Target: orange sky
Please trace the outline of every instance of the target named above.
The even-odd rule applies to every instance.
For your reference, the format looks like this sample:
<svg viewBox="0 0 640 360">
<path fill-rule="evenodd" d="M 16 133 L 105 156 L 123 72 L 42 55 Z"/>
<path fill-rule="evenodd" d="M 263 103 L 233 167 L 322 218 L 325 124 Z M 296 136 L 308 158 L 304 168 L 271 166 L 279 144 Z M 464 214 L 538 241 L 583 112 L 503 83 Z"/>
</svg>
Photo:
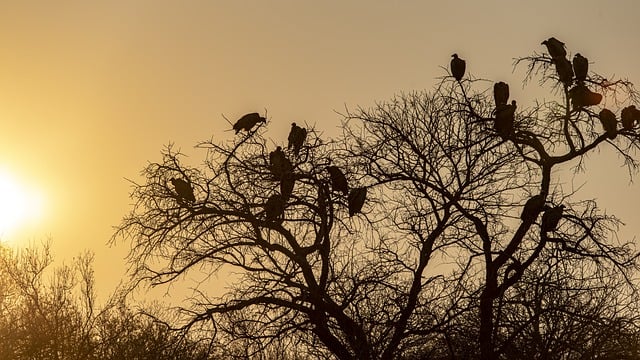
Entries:
<svg viewBox="0 0 640 360">
<path fill-rule="evenodd" d="M 203 157 L 191 147 L 201 139 L 231 137 L 221 114 L 233 119 L 247 112 L 268 110 L 274 141 L 285 140 L 291 121 L 312 123 L 328 137 L 334 134 L 341 118 L 333 112 L 346 106 L 369 105 L 399 92 L 433 87 L 454 51 L 467 60 L 467 69 L 478 77 L 511 82 L 513 95 L 521 104 L 540 94 L 533 85 L 523 89 L 516 85 L 520 73 L 512 74 L 512 58 L 545 49 L 539 43 L 551 35 L 565 41 L 571 53 L 580 52 L 594 62 L 592 69 L 608 76 L 624 76 L 640 85 L 639 3 L 633 0 L 615 1 L 461 1 L 436 5 L 426 1 L 257 1 L 22 1 L 0 3 L 0 166 L 46 193 L 47 208 L 42 221 L 5 240 L 18 245 L 52 236 L 56 258 L 62 260 L 88 248 L 96 252 L 97 281 L 103 295 L 115 286 L 124 269 L 125 242 L 112 249 L 106 244 L 130 204 L 128 178 L 135 179 L 148 161 L 158 160 L 163 145 L 174 141 L 195 163 Z M 584 197 L 597 197 L 605 208 L 629 224 L 621 234 L 627 237 L 640 233 L 634 206 L 640 201 L 640 187 L 630 184 L 620 161 L 604 153 L 590 158 L 590 177 L 573 180 L 576 187 L 588 179 Z"/>
</svg>

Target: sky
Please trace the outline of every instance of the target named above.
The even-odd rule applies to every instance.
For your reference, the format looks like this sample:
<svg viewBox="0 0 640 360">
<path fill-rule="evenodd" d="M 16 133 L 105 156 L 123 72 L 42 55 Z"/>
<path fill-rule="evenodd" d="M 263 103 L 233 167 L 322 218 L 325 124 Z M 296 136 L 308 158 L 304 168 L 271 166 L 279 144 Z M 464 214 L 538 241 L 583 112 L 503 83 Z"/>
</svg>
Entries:
<svg viewBox="0 0 640 360">
<path fill-rule="evenodd" d="M 64 262 L 86 249 L 96 252 L 96 276 L 100 294 L 104 296 L 114 289 L 125 270 L 126 241 L 108 246 L 115 227 L 131 208 L 130 183 L 149 162 L 158 161 L 164 144 L 175 143 L 196 165 L 205 155 L 192 147 L 198 142 L 209 138 L 224 140 L 233 135 L 224 117 L 234 120 L 247 112 L 269 112 L 269 134 L 275 143 L 285 142 L 291 122 L 313 124 L 328 137 L 337 135 L 341 118 L 337 113 L 347 107 L 368 106 L 402 92 L 434 88 L 454 52 L 467 61 L 467 71 L 477 77 L 510 82 L 512 96 L 521 103 L 545 96 L 535 85 L 517 86 L 523 73 L 512 69 L 513 58 L 545 50 L 540 42 L 553 35 L 566 43 L 570 54 L 579 52 L 591 60 L 591 69 L 609 77 L 624 77 L 640 85 L 640 23 L 637 19 L 640 3 L 633 0 L 606 1 L 422 1 L 255 1 L 165 1 L 161 0 L 61 1 L 0 1 L 0 172 L 10 173 L 26 187 L 42 195 L 43 207 L 39 217 L 0 240 L 17 247 L 51 238 L 56 259 Z M 619 234 L 628 240 L 640 233 L 635 206 L 640 200 L 640 185 L 631 182 L 616 156 L 604 151 L 589 158 L 587 174 L 565 178 L 567 184 L 582 188 L 586 198 L 597 198 L 608 213 L 615 213 L 627 224 Z"/>
</svg>

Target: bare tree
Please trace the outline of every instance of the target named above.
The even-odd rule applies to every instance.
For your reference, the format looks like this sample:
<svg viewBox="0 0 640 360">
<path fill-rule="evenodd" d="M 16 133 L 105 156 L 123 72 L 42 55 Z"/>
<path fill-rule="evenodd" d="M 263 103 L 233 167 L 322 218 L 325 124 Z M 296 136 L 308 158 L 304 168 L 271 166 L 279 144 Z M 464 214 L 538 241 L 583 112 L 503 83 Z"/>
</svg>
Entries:
<svg viewBox="0 0 640 360">
<path fill-rule="evenodd" d="M 630 128 L 602 127 L 594 98 L 603 93 L 608 101 L 620 101 L 613 110 L 618 113 L 624 105 L 638 97 L 629 81 L 608 81 L 594 72 L 579 80 L 555 71 L 558 60 L 536 54 L 518 61 L 528 65 L 527 81 L 539 76 L 541 86 L 549 86 L 553 98 L 522 110 L 505 103 L 504 94 L 493 104 L 486 81 L 466 78 L 459 81 L 446 76 L 434 91 L 403 94 L 369 109 L 346 110 L 343 137 L 326 142 L 311 128 L 299 153 L 269 145 L 264 136 L 267 124 L 260 124 L 224 143 L 208 141 L 197 146 L 207 152 L 203 167 L 184 165 L 181 154 L 168 145 L 160 162 L 150 164 L 143 170 L 144 182 L 134 185 L 135 205 L 114 236 L 133 242 L 129 257 L 133 285 L 170 285 L 191 274 L 211 275 L 220 270 L 234 273 L 238 281 L 221 297 L 212 297 L 204 287 L 197 287 L 193 298 L 180 309 L 186 317 L 182 330 L 209 331 L 217 346 L 228 348 L 241 344 L 248 357 L 264 353 L 274 344 L 295 344 L 296 351 L 320 357 L 346 359 L 380 359 L 407 358 L 442 352 L 443 345 L 452 359 L 458 355 L 451 330 L 477 333 L 481 359 L 493 359 L 506 353 L 509 338 L 499 310 L 516 285 L 524 284 L 523 275 L 551 252 L 573 265 L 606 263 L 630 284 L 637 253 L 630 244 L 611 239 L 619 221 L 564 187 L 554 170 L 570 166 L 583 171 L 587 154 L 611 145 L 633 175 L 639 166 L 633 154 L 639 143 L 637 120 Z M 362 214 L 354 211 L 348 189 L 336 182 L 333 166 L 345 174 L 349 189 L 367 188 Z M 478 321 L 467 321 L 465 330 L 451 328 L 471 313 Z"/>
</svg>

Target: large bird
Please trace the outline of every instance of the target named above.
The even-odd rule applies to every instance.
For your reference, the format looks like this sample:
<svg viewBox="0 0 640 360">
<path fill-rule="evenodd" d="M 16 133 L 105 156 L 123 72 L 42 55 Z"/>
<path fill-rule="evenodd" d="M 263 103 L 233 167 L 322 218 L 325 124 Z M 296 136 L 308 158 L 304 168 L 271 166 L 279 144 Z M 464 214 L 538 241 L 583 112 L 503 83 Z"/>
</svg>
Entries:
<svg viewBox="0 0 640 360">
<path fill-rule="evenodd" d="M 459 81 L 463 78 L 466 68 L 466 61 L 458 57 L 458 55 L 454 53 L 452 56 L 452 59 L 450 64 L 451 70 L 451 72 L 454 78 L 458 81 Z"/>
<path fill-rule="evenodd" d="M 561 218 L 562 218 L 562 214 L 565 207 L 564 205 L 560 205 L 555 207 L 547 209 L 544 213 L 542 219 L 541 228 L 543 233 L 548 233 L 546 232 L 552 231 L 556 229 Z"/>
<path fill-rule="evenodd" d="M 621 114 L 621 120 L 623 129 L 628 130 L 632 130 L 635 124 L 635 122 L 640 120 L 640 110 L 636 109 L 636 108 L 633 104 L 622 109 Z"/>
<path fill-rule="evenodd" d="M 348 204 L 349 216 L 351 217 L 356 214 L 360 212 L 363 206 L 366 199 L 367 191 L 367 187 L 358 187 L 360 188 L 355 188 L 351 190 L 348 196 Z"/>
<path fill-rule="evenodd" d="M 584 83 L 579 83 L 575 86 L 569 90 L 569 96 L 571 100 L 573 109 L 580 109 L 586 106 L 591 106 L 598 105 L 602 99 L 602 95 L 594 92 L 590 91 Z"/>
<path fill-rule="evenodd" d="M 280 180 L 280 191 L 282 195 L 282 196 L 285 200 L 289 198 L 291 195 L 293 191 L 295 183 L 295 177 L 293 173 L 294 172 L 286 172 L 282 177 Z"/>
<path fill-rule="evenodd" d="M 605 108 L 600 111 L 599 116 L 600 120 L 605 131 L 609 139 L 614 139 L 617 135 L 617 122 L 616 117 L 614 113 L 608 109 Z"/>
<path fill-rule="evenodd" d="M 236 135 L 240 130 L 244 130 L 248 132 L 259 122 L 264 122 L 267 120 L 263 117 L 262 117 L 257 113 L 250 113 L 243 116 L 233 125 L 233 130 L 234 128 Z"/>
<path fill-rule="evenodd" d="M 278 219 L 282 219 L 284 212 L 286 202 L 280 194 L 274 194 L 268 199 L 264 206 L 265 210 L 266 218 L 267 221 L 272 221 Z"/>
<path fill-rule="evenodd" d="M 585 81 L 587 76 L 588 70 L 588 62 L 587 58 L 586 58 L 579 53 L 578 53 L 574 56 L 573 61 L 573 67 L 575 75 L 577 81 Z"/>
<path fill-rule="evenodd" d="M 494 98 L 496 107 L 507 104 L 509 97 L 509 85 L 504 82 L 499 82 L 494 84 L 493 93 L 494 91 Z"/>
<path fill-rule="evenodd" d="M 195 198 L 193 190 L 190 184 L 184 180 L 176 178 L 169 179 L 170 180 L 175 189 L 176 192 L 179 197 L 179 200 L 183 200 L 189 202 L 195 202 Z"/>
<path fill-rule="evenodd" d="M 564 46 L 565 44 L 557 39 L 553 37 L 550 38 L 542 42 L 541 44 L 546 46 L 549 53 L 552 58 L 563 57 L 565 57 L 567 53 Z"/>
<path fill-rule="evenodd" d="M 332 189 L 335 191 L 341 191 L 345 195 L 347 195 L 349 191 L 348 183 L 345 176 L 341 170 L 336 166 L 327 166 L 327 170 L 330 176 Z"/>
<path fill-rule="evenodd" d="M 280 146 L 277 146 L 276 150 L 272 151 L 269 156 L 270 164 L 270 170 L 278 179 L 282 179 L 285 175 L 293 170 L 293 167 L 291 163 L 287 158 Z"/>
<path fill-rule="evenodd" d="M 289 149 L 293 148 L 294 155 L 298 155 L 301 148 L 306 138 L 307 134 L 307 129 L 298 126 L 295 122 L 291 124 L 291 129 L 288 138 L 288 147 Z"/>
<path fill-rule="evenodd" d="M 564 57 L 557 57 L 553 59 L 555 65 L 559 80 L 561 82 L 567 86 L 571 84 L 574 74 L 571 62 Z"/>
<path fill-rule="evenodd" d="M 539 212 L 544 206 L 544 199 L 542 195 L 538 194 L 533 196 L 529 199 L 527 201 L 524 206 L 523 210 L 520 217 L 523 222 L 529 220 L 534 221 L 537 216 Z"/>
<path fill-rule="evenodd" d="M 513 132 L 515 119 L 514 118 L 517 105 L 515 100 L 512 100 L 511 104 L 507 105 L 508 104 L 499 105 L 496 109 L 496 116 L 494 126 L 494 128 L 502 138 L 506 138 L 510 136 Z"/>
</svg>

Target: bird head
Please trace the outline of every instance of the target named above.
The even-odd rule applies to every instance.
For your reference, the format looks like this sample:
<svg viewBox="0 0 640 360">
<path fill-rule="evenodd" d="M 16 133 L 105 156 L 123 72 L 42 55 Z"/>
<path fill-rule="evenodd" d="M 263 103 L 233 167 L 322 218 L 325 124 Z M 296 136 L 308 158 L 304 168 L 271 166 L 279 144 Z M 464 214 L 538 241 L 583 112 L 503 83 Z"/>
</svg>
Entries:
<svg viewBox="0 0 640 360">
<path fill-rule="evenodd" d="M 548 40 L 544 40 L 541 44 L 542 45 L 547 45 L 548 44 Z"/>
<path fill-rule="evenodd" d="M 293 127 L 297 126 L 297 125 L 294 121 L 292 124 L 291 122 L 291 127 Z"/>
<path fill-rule="evenodd" d="M 452 57 L 457 59 L 458 58 L 458 54 L 456 53 L 455 53 L 451 55 Z"/>
<path fill-rule="evenodd" d="M 281 146 L 277 146 L 276 151 L 281 151 L 282 149 L 282 147 Z"/>
<path fill-rule="evenodd" d="M 511 105 L 515 107 L 516 105 L 516 100 L 512 100 Z"/>
</svg>

